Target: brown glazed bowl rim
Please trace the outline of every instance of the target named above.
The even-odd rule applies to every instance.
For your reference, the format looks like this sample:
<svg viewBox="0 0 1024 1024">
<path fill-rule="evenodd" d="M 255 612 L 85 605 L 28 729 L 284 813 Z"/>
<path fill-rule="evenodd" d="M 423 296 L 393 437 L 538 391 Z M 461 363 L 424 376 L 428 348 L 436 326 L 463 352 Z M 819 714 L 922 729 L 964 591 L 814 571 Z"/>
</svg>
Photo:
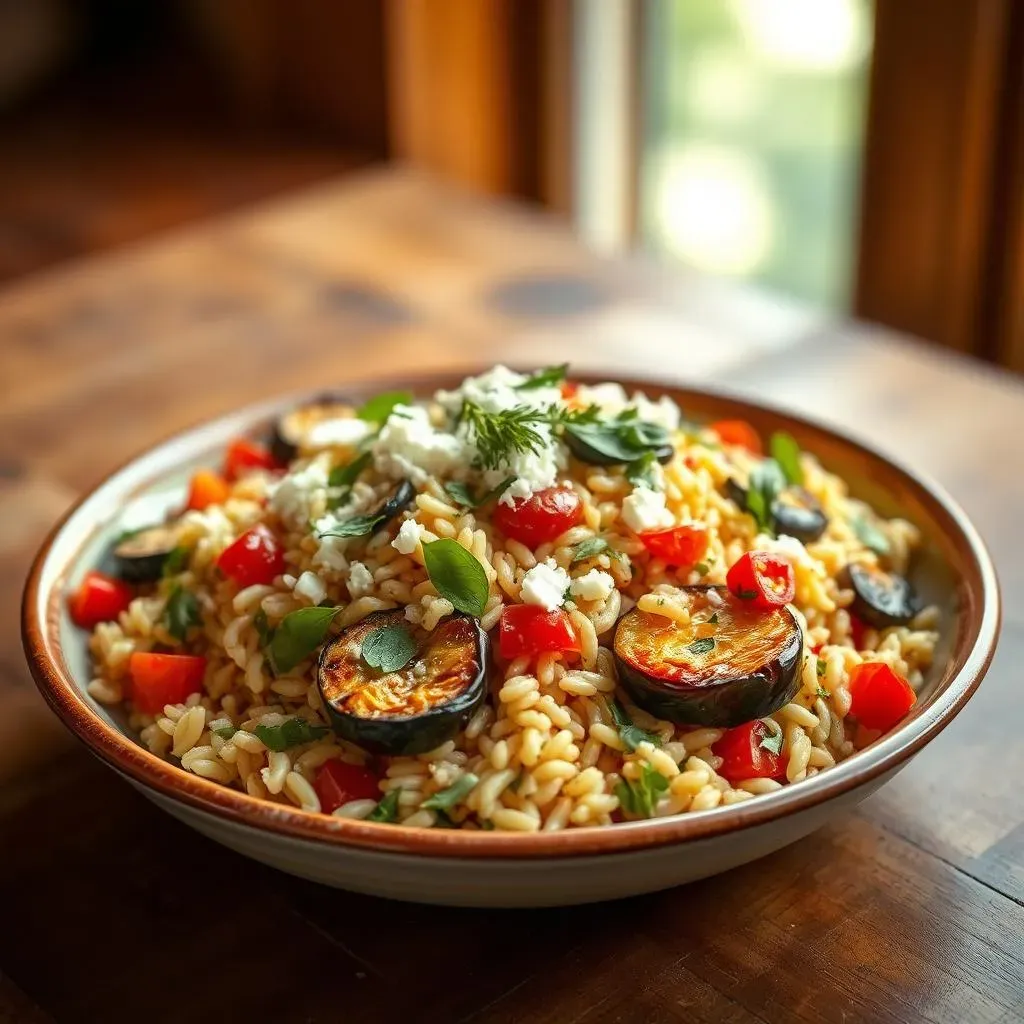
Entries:
<svg viewBox="0 0 1024 1024">
<path fill-rule="evenodd" d="M 100 758 L 129 779 L 163 797 L 230 822 L 290 838 L 334 847 L 451 858 L 520 860 L 624 853 L 668 844 L 679 844 L 749 829 L 807 811 L 895 770 L 943 730 L 975 692 L 993 657 L 1000 624 L 1000 596 L 995 571 L 985 545 L 961 508 L 942 488 L 894 462 L 867 445 L 820 423 L 713 388 L 673 386 L 648 379 L 618 379 L 625 387 L 673 397 L 685 409 L 699 408 L 710 418 L 744 418 L 762 431 L 786 429 L 828 465 L 828 452 L 859 464 L 863 472 L 926 514 L 938 528 L 929 536 L 957 577 L 957 635 L 940 679 L 900 726 L 864 750 L 815 777 L 753 800 L 704 812 L 606 826 L 524 834 L 492 831 L 435 830 L 338 818 L 271 803 L 194 775 L 150 753 L 98 714 L 66 664 L 60 638 L 61 605 L 66 582 L 86 546 L 107 524 L 74 522 L 85 505 L 106 492 L 130 494 L 124 480 L 155 463 L 147 479 L 151 484 L 234 434 L 244 432 L 293 405 L 323 392 L 294 393 L 247 407 L 176 434 L 122 465 L 77 502 L 49 534 L 30 570 L 22 606 L 23 643 L 34 679 L 47 702 L 68 728 Z M 354 396 L 397 387 L 417 392 L 455 386 L 468 373 L 481 371 L 472 367 L 465 372 L 357 381 L 348 388 Z M 58 540 L 71 548 L 60 564 L 50 565 Z M 580 373 L 573 378 L 587 383 L 608 378 Z M 64 536 L 74 528 L 80 536 Z"/>
</svg>

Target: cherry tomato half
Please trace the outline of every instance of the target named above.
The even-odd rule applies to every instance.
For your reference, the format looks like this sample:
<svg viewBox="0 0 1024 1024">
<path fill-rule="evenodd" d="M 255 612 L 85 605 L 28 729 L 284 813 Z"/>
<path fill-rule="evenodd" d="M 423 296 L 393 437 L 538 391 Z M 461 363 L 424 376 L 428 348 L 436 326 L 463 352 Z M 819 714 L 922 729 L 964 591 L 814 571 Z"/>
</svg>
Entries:
<svg viewBox="0 0 1024 1024">
<path fill-rule="evenodd" d="M 893 728 L 907 713 L 915 702 L 916 696 L 908 681 L 889 666 L 880 662 L 866 662 L 854 667 L 850 674 L 848 686 L 851 698 L 850 713 L 865 727 L 886 732 Z"/>
<path fill-rule="evenodd" d="M 766 778 L 784 781 L 788 758 L 763 746 L 766 740 L 770 741 L 772 733 L 762 720 L 758 719 L 727 730 L 712 747 L 712 752 L 723 759 L 718 772 L 732 784 L 755 778 Z"/>
<path fill-rule="evenodd" d="M 767 609 L 784 605 L 793 600 L 795 593 L 795 577 L 792 564 L 786 559 L 763 551 L 752 551 L 744 554 L 729 570 L 726 579 L 729 590 L 742 600 L 751 601 L 755 607 Z"/>
<path fill-rule="evenodd" d="M 533 548 L 552 540 L 581 521 L 583 517 L 582 501 L 578 495 L 570 489 L 555 487 L 536 492 L 529 499 L 516 499 L 512 505 L 499 502 L 494 511 L 494 522 L 504 535 Z"/>
<path fill-rule="evenodd" d="M 86 574 L 77 590 L 69 598 L 69 612 L 73 621 L 82 628 L 91 629 L 100 623 L 117 619 L 120 614 L 127 609 L 134 595 L 132 588 L 125 582 L 105 575 L 96 571 L 91 571 Z"/>
<path fill-rule="evenodd" d="M 207 660 L 200 656 L 145 652 L 136 652 L 131 655 L 129 661 L 129 671 L 131 683 L 130 696 L 135 708 L 142 713 L 154 715 L 160 713 L 165 705 L 183 703 L 191 694 L 201 692 Z"/>
<path fill-rule="evenodd" d="M 709 424 L 709 428 L 717 433 L 724 445 L 742 447 L 756 455 L 760 455 L 764 452 L 760 437 L 752 425 L 745 420 L 721 420 Z"/>
<path fill-rule="evenodd" d="M 228 481 L 234 481 L 254 469 L 275 470 L 281 468 L 267 447 L 246 438 L 237 438 L 228 446 L 225 457 L 224 476 Z"/>
<path fill-rule="evenodd" d="M 280 542 L 268 527 L 259 523 L 239 537 L 221 553 L 216 562 L 219 569 L 243 588 L 257 584 L 270 584 L 276 576 L 284 572 L 285 564 Z"/>
<path fill-rule="evenodd" d="M 349 802 L 360 799 L 370 799 L 379 800 L 381 796 L 378 777 L 368 768 L 332 759 L 324 763 L 318 771 L 313 784 L 320 801 L 322 813 L 331 814 L 335 809 Z"/>
<path fill-rule="evenodd" d="M 498 645 L 501 656 L 508 661 L 525 654 L 530 656 L 549 651 L 576 651 L 580 649 L 579 642 L 568 615 L 560 609 L 549 612 L 537 605 L 510 605 L 503 610 L 499 627 Z"/>
<path fill-rule="evenodd" d="M 670 565 L 679 566 L 688 566 L 697 563 L 707 551 L 708 543 L 708 535 L 705 527 L 700 524 L 685 524 L 663 530 L 641 533 L 639 536 L 645 547 L 654 557 L 660 558 Z"/>
</svg>

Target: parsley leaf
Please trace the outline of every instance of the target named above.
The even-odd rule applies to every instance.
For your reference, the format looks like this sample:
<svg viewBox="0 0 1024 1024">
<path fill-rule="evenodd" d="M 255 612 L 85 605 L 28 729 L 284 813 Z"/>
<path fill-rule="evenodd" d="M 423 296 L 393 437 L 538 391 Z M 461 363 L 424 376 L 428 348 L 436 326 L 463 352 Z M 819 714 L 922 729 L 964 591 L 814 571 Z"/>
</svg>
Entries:
<svg viewBox="0 0 1024 1024">
<path fill-rule="evenodd" d="M 746 509 L 751 513 L 761 530 L 772 535 L 772 507 L 778 495 L 786 487 L 786 479 L 778 463 L 770 458 L 762 461 L 751 473 L 746 498 Z"/>
<path fill-rule="evenodd" d="M 369 666 L 380 670 L 384 673 L 397 671 L 405 667 L 417 652 L 417 645 L 409 631 L 401 625 L 388 625 L 380 628 L 368 634 L 362 643 L 360 652 L 362 660 Z"/>
<path fill-rule="evenodd" d="M 769 447 L 771 456 L 779 466 L 787 482 L 792 485 L 802 485 L 804 481 L 804 475 L 800 460 L 800 449 L 795 439 L 789 434 L 785 432 L 775 432 L 770 436 Z"/>
<path fill-rule="evenodd" d="M 375 809 L 366 817 L 367 821 L 390 823 L 397 819 L 399 798 L 400 792 L 397 788 L 386 793 L 378 803 Z"/>
<path fill-rule="evenodd" d="M 890 550 L 890 544 L 888 538 L 877 526 L 864 516 L 860 516 L 851 520 L 851 525 L 860 542 L 877 554 L 882 555 L 888 554 Z"/>
<path fill-rule="evenodd" d="M 262 724 L 255 726 L 254 733 L 270 751 L 279 752 L 318 739 L 330 732 L 328 727 L 315 725 L 302 718 L 289 718 L 278 725 L 270 726 Z"/>
<path fill-rule="evenodd" d="M 698 656 L 706 654 L 712 651 L 715 647 L 715 639 L 712 637 L 704 637 L 696 640 L 685 648 L 693 654 Z"/>
<path fill-rule="evenodd" d="M 480 779 L 475 774 L 468 772 L 459 777 L 452 785 L 434 794 L 421 804 L 421 809 L 425 809 L 445 812 L 450 810 L 470 793 L 478 783 Z"/>
<path fill-rule="evenodd" d="M 362 420 L 378 424 L 384 424 L 396 407 L 400 405 L 413 405 L 414 397 L 410 391 L 392 391 L 380 394 L 367 401 L 357 412 L 357 416 Z"/>
<path fill-rule="evenodd" d="M 334 527 L 318 534 L 318 538 L 335 537 L 345 538 L 365 536 L 372 533 L 376 528 L 386 517 L 378 513 L 371 513 L 354 516 L 339 523 Z"/>
<path fill-rule="evenodd" d="M 818 686 L 815 694 L 825 700 L 830 699 L 831 695 L 830 691 L 825 688 L 821 686 Z"/>
<path fill-rule="evenodd" d="M 212 728 L 213 733 L 226 740 L 232 739 L 236 732 L 236 727 L 230 724 L 223 724 Z"/>
<path fill-rule="evenodd" d="M 189 628 L 200 624 L 202 620 L 199 603 L 194 594 L 177 584 L 171 592 L 166 602 L 163 615 L 163 623 L 170 634 L 182 643 L 185 639 Z"/>
<path fill-rule="evenodd" d="M 669 781 L 648 764 L 641 764 L 641 778 L 634 780 L 622 778 L 614 789 L 623 810 L 634 817 L 647 818 L 653 817 L 658 800 L 668 788 Z"/>
<path fill-rule="evenodd" d="M 485 571 L 476 557 L 451 538 L 445 538 L 422 545 L 424 563 L 431 582 L 440 595 L 450 601 L 457 610 L 478 618 L 483 614 L 489 594 L 490 587 Z"/>
<path fill-rule="evenodd" d="M 781 754 L 784 738 L 781 730 L 770 733 L 762 738 L 759 745 L 762 748 L 776 755 Z"/>
<path fill-rule="evenodd" d="M 172 577 L 181 573 L 188 567 L 189 560 L 191 552 L 189 548 L 181 545 L 173 548 L 168 554 L 164 561 L 162 568 L 162 577 L 167 578 Z"/>
<path fill-rule="evenodd" d="M 816 673 L 819 678 L 821 678 L 825 676 L 827 672 L 827 666 L 825 661 L 818 656 L 816 664 Z"/>
<path fill-rule="evenodd" d="M 515 386 L 514 390 L 530 390 L 557 385 L 566 378 L 569 363 L 557 364 L 537 371 L 522 383 Z"/>
<path fill-rule="evenodd" d="M 654 490 L 660 489 L 658 478 L 655 470 L 657 460 L 654 452 L 649 451 L 627 465 L 625 471 L 626 479 L 635 487 L 641 486 Z"/>
<path fill-rule="evenodd" d="M 635 725 L 623 707 L 614 699 L 609 706 L 612 717 L 621 739 L 629 752 L 634 752 L 641 742 L 648 742 L 657 747 L 661 747 L 661 741 L 657 736 Z"/>
<path fill-rule="evenodd" d="M 369 464 L 372 458 L 372 452 L 366 451 L 344 466 L 337 466 L 332 469 L 328 477 L 328 486 L 332 488 L 350 488 L 360 474 Z"/>
<path fill-rule="evenodd" d="M 264 616 L 261 627 L 254 619 L 254 626 L 260 634 L 266 656 L 275 674 L 287 673 L 315 651 L 323 641 L 339 608 L 316 606 L 297 610 L 286 615 L 276 629 L 269 630 Z"/>
<path fill-rule="evenodd" d="M 572 551 L 572 563 L 584 560 L 606 552 L 611 558 L 621 557 L 620 553 L 610 546 L 605 538 L 595 536 L 584 540 L 575 545 Z"/>
</svg>

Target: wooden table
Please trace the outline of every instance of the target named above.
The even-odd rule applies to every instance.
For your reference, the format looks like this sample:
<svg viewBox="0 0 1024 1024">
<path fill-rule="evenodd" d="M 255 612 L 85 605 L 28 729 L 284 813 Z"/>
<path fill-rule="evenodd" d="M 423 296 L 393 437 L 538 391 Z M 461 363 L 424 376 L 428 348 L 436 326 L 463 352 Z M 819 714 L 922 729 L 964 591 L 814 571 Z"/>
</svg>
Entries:
<svg viewBox="0 0 1024 1024">
<path fill-rule="evenodd" d="M 1007 1021 L 1024 1020 L 1024 728 L 1019 663 L 1024 654 L 1024 555 L 1016 520 L 1024 505 L 1021 450 L 1024 391 L 1020 381 L 862 325 L 829 323 L 778 301 L 634 263 L 602 263 L 582 252 L 563 227 L 522 210 L 462 195 L 407 171 L 366 173 L 277 203 L 28 281 L 0 294 L 0 782 L 0 1021 L 544 1021 Z M 501 360 L 633 371 L 724 383 L 848 427 L 935 476 L 962 502 L 992 545 L 1008 608 L 999 654 L 984 686 L 955 724 L 855 815 L 764 861 L 673 892 L 571 910 L 485 912 L 409 906 L 320 888 L 245 861 L 165 817 L 73 742 L 39 702 L 24 665 L 17 633 L 17 605 L 31 553 L 66 504 L 115 465 L 175 429 L 279 390 L 415 369 Z"/>
</svg>

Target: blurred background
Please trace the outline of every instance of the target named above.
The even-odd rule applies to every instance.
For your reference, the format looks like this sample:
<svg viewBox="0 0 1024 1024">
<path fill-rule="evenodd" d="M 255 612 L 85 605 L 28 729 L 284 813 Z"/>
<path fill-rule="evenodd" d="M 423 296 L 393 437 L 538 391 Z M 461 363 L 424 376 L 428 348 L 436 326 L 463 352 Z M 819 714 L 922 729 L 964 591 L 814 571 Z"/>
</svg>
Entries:
<svg viewBox="0 0 1024 1024">
<path fill-rule="evenodd" d="M 172 0 L 143 4 L 122 0 L 0 0 L 0 282 L 368 165 L 399 158 L 473 188 L 539 203 L 566 219 L 596 249 L 705 271 L 833 313 L 871 319 L 1024 371 L 1024 5 L 1014 0 L 443 0 Z"/>
</svg>

